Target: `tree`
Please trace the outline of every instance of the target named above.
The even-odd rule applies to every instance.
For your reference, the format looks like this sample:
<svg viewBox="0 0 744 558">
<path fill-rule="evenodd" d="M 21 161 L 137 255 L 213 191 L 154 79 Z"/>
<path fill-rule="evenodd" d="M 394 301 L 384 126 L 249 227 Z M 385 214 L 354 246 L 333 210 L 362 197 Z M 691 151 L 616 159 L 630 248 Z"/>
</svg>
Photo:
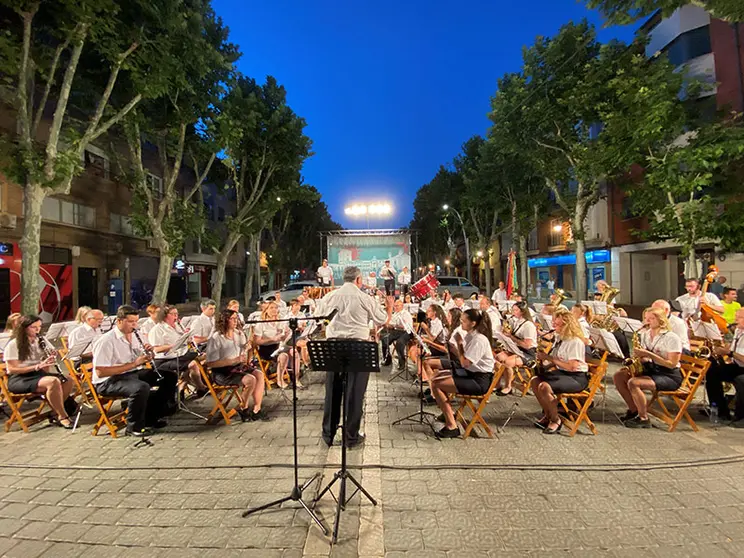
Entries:
<svg viewBox="0 0 744 558">
<path fill-rule="evenodd" d="M 715 17 L 732 22 L 739 22 L 744 21 L 744 4 L 739 0 L 587 0 L 589 8 L 598 9 L 607 17 L 609 24 L 628 24 L 640 18 L 649 16 L 660 9 L 663 17 L 668 17 L 677 9 L 689 4 L 695 5 L 708 11 Z"/>
<path fill-rule="evenodd" d="M 3 144 L 3 171 L 24 188 L 24 219 L 20 246 L 23 253 L 21 287 L 23 313 L 35 313 L 38 308 L 39 292 L 38 279 L 42 203 L 47 196 L 69 192 L 73 177 L 80 172 L 85 147 L 99 138 L 120 121 L 145 97 L 160 94 L 162 84 L 154 60 L 174 51 L 169 36 L 189 14 L 189 8 L 176 0 L 114 2 L 110 0 L 61 0 L 44 2 L 31 0 L 3 0 L 0 4 L 0 20 L 5 31 L 0 40 L 0 69 L 5 77 L 2 99 L 16 111 L 19 133 Z M 40 124 L 49 118 L 48 129 Z"/>
<path fill-rule="evenodd" d="M 203 13 L 189 20 L 173 40 L 182 45 L 183 52 L 178 58 L 163 60 L 169 74 L 167 90 L 159 98 L 143 103 L 129 115 L 124 126 L 129 150 L 129 179 L 133 192 L 131 219 L 137 234 L 151 238 L 159 254 L 158 274 L 153 294 L 153 303 L 165 303 L 169 285 L 173 258 L 182 253 L 185 239 L 203 237 L 203 203 L 195 203 L 216 159 L 218 147 L 211 136 L 213 120 L 220 111 L 221 99 L 238 55 L 237 48 L 227 41 L 228 30 L 205 3 Z M 149 154 L 142 147 L 143 143 L 156 146 L 163 174 L 161 191 L 156 191 L 149 180 L 144 158 Z M 182 169 L 185 155 L 191 168 Z"/>
<path fill-rule="evenodd" d="M 624 98 L 616 91 L 615 78 L 643 82 L 648 68 L 641 46 L 632 47 L 616 41 L 602 45 L 597 42 L 594 29 L 585 22 L 565 25 L 555 38 L 538 38 L 535 44 L 524 51 L 524 65 L 522 73 L 501 81 L 499 90 L 492 100 L 493 133 L 512 134 L 512 138 L 527 138 L 521 151 L 538 169 L 560 210 L 569 221 L 576 254 L 576 295 L 578 300 L 586 299 L 587 287 L 585 252 L 585 223 L 589 210 L 602 196 L 606 181 L 627 168 L 638 159 L 637 148 L 629 131 L 639 124 L 633 117 L 646 118 L 645 114 L 653 113 L 653 106 L 629 107 L 623 104 Z M 625 118 L 624 127 L 603 125 L 610 119 L 615 121 Z"/>
<path fill-rule="evenodd" d="M 240 76 L 225 98 L 224 110 L 216 119 L 216 140 L 226 155 L 222 161 L 229 174 L 229 187 L 234 190 L 236 199 L 235 214 L 227 218 L 227 235 L 218 250 L 213 297 L 219 305 L 226 264 L 229 256 L 243 235 L 259 232 L 258 224 L 269 221 L 299 186 L 301 169 L 305 159 L 311 155 L 311 140 L 304 134 L 305 120 L 295 114 L 286 103 L 286 91 L 270 75 L 263 86 L 251 78 Z"/>
</svg>

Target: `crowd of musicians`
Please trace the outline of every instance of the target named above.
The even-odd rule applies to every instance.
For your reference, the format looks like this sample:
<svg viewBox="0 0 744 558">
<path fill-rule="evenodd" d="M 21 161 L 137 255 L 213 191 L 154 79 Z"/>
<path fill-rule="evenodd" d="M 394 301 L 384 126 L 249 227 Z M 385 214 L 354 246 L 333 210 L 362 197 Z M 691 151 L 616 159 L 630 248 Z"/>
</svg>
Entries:
<svg viewBox="0 0 744 558">
<path fill-rule="evenodd" d="M 491 387 L 495 369 L 504 367 L 496 395 L 506 397 L 514 393 L 515 376 L 523 366 L 534 370 L 529 384 L 543 411 L 533 422 L 546 434 L 557 434 L 563 426 L 555 395 L 580 392 L 588 386 L 588 359 L 597 354 L 589 329 L 607 323 L 603 316 L 593 316 L 590 304 L 578 303 L 568 310 L 559 291 L 536 313 L 517 292 L 509 298 L 502 282 L 490 297 L 485 292 L 466 301 L 461 294 L 433 291 L 423 300 L 411 299 L 409 270 L 395 271 L 388 260 L 380 271 L 384 290 L 354 267 L 345 268 L 340 288 L 334 285 L 333 274 L 325 260 L 317 272 L 319 285 L 331 291 L 318 301 L 304 294 L 286 303 L 279 294 L 260 303 L 256 311 L 245 317 L 234 299 L 220 311 L 212 299 L 201 302 L 201 312 L 184 327 L 174 305 L 150 305 L 144 321 L 132 306 L 121 306 L 107 331 L 103 331 L 104 314 L 98 309 L 81 308 L 65 346 L 75 366 L 92 363 L 92 382 L 98 394 L 125 398 L 128 435 L 143 436 L 167 425 L 167 419 L 187 401 L 204 397 L 209 392 L 201 376 L 202 367 L 209 370 L 212 383 L 239 388 L 238 414 L 243 421 L 265 421 L 271 418 L 263 408 L 265 382 L 263 362 L 274 362 L 277 385 L 283 390 L 291 380 L 301 389 L 303 371 L 309 366 L 308 339 L 322 334 L 312 317 L 338 312 L 325 327 L 325 337 L 381 340 L 383 363 L 391 364 L 394 355 L 399 371 L 413 361 L 421 372 L 419 380 L 428 386 L 423 398 L 439 407 L 442 426 L 435 434 L 443 440 L 461 435 L 450 401 L 452 394 L 481 395 Z M 650 428 L 645 392 L 678 389 L 683 381 L 679 357 L 691 351 L 689 327 L 707 311 L 724 317 L 732 301 L 731 290 L 723 291 L 724 303 L 713 292 L 704 292 L 698 279 L 688 279 L 685 294 L 672 301 L 659 300 L 643 311 L 642 327 L 628 340 L 623 332 L 613 331 L 627 358 L 612 380 L 628 408 L 621 420 L 628 428 Z M 3 352 L 10 392 L 42 394 L 54 412 L 53 423 L 70 430 L 79 405 L 51 343 L 41 335 L 42 321 L 38 316 L 11 315 L 7 323 L 12 335 Z M 712 366 L 706 377 L 707 395 L 722 419 L 733 419 L 731 425 L 744 428 L 744 310 L 737 308 L 725 318 L 732 323 L 723 341 L 712 345 Z M 346 434 L 349 446 L 364 442 L 360 427 L 368 375 L 354 374 L 345 385 L 349 407 Z M 331 446 L 340 423 L 341 380 L 337 375 L 327 374 L 322 440 Z M 611 303 L 609 284 L 598 283 L 598 299 L 605 299 L 608 317 L 625 314 Z M 735 387 L 735 408 L 730 411 L 724 383 Z M 287 323 L 291 317 L 298 328 L 293 333 Z"/>
</svg>

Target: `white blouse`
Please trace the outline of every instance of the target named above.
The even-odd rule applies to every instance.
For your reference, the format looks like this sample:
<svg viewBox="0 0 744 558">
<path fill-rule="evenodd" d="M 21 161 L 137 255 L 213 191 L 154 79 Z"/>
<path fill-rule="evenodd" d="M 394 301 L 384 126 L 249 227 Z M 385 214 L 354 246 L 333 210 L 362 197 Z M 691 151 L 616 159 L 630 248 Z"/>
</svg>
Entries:
<svg viewBox="0 0 744 558">
<path fill-rule="evenodd" d="M 521 340 L 528 341 L 528 340 L 533 342 L 529 344 L 529 348 L 533 348 L 537 346 L 537 329 L 534 323 L 523 318 L 517 319 L 513 317 L 509 321 L 511 325 L 511 331 L 514 336 Z"/>
<path fill-rule="evenodd" d="M 569 339 L 561 340 L 556 336 L 557 340 L 551 352 L 551 356 L 563 361 L 580 361 L 580 366 L 578 371 L 588 372 L 588 365 L 585 360 L 586 354 L 585 344 L 581 339 L 576 337 Z"/>
<path fill-rule="evenodd" d="M 733 354 L 744 354 L 744 331 L 737 328 L 735 331 L 734 336 L 730 348 Z M 734 362 L 740 366 L 740 367 L 744 367 L 744 362 L 737 360 L 734 356 Z"/>
<path fill-rule="evenodd" d="M 429 334 L 435 341 L 439 343 L 443 343 L 445 339 L 445 330 L 440 319 L 435 317 L 434 319 L 430 320 L 429 329 Z"/>
<path fill-rule="evenodd" d="M 30 367 L 40 363 L 45 359 L 45 355 L 39 346 L 38 336 L 30 346 L 30 353 L 27 359 L 18 363 L 18 367 Z M 11 339 L 6 346 L 3 355 L 3 359 L 6 363 L 11 360 L 19 360 L 19 353 L 17 343 L 15 339 Z"/>
<path fill-rule="evenodd" d="M 464 350 L 464 357 L 472 363 L 467 369 L 472 372 L 489 373 L 493 373 L 495 361 L 489 340 L 482 334 L 475 331 L 471 331 L 466 335 L 463 348 Z"/>
<path fill-rule="evenodd" d="M 489 318 L 491 322 L 492 332 L 495 333 L 502 331 L 502 323 L 501 316 L 497 309 L 491 306 L 487 312 Z"/>
<path fill-rule="evenodd" d="M 645 330 L 640 333 L 641 348 L 645 349 L 667 360 L 670 353 L 682 353 L 682 341 L 673 331 L 660 331 L 652 340 L 650 330 Z M 676 367 L 681 367 L 679 362 Z"/>
<path fill-rule="evenodd" d="M 206 356 L 206 361 L 208 364 L 222 360 L 234 359 L 240 356 L 241 352 L 247 343 L 247 337 L 241 330 L 235 329 L 231 339 L 218 332 L 214 332 L 209 339 L 207 343 Z"/>
<path fill-rule="evenodd" d="M 152 328 L 148 336 L 149 343 L 155 346 L 173 345 L 179 340 L 182 335 L 178 330 L 163 321 Z M 156 358 L 166 358 L 170 359 L 180 357 L 184 355 L 188 352 L 188 346 L 185 344 L 176 351 L 167 355 L 167 357 L 165 352 L 155 354 Z"/>
<path fill-rule="evenodd" d="M 256 337 L 263 338 L 274 338 L 281 334 L 286 334 L 286 329 L 283 323 L 279 322 L 277 323 L 258 323 L 254 325 L 253 332 Z"/>
</svg>

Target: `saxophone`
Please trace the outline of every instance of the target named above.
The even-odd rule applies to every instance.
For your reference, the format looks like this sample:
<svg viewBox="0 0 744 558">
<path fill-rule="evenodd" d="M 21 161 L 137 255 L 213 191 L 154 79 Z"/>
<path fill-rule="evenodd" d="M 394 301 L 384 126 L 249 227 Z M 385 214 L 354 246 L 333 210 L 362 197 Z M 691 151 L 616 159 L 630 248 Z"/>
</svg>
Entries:
<svg viewBox="0 0 744 558">
<path fill-rule="evenodd" d="M 634 377 L 642 375 L 643 369 L 643 364 L 640 358 L 631 356 L 630 358 L 627 358 L 622 361 L 622 365 L 627 369 L 631 377 Z M 635 352 L 636 349 L 642 349 L 640 336 L 640 332 L 649 326 L 645 325 L 633 332 L 632 341 L 632 346 L 631 355 Z"/>
<path fill-rule="evenodd" d="M 619 313 L 618 309 L 610 306 L 621 290 L 617 288 L 607 284 L 598 301 L 607 303 L 607 314 L 605 315 L 595 317 L 592 322 L 592 326 L 604 329 L 610 332 L 614 332 L 618 327 L 614 319 Z"/>
</svg>

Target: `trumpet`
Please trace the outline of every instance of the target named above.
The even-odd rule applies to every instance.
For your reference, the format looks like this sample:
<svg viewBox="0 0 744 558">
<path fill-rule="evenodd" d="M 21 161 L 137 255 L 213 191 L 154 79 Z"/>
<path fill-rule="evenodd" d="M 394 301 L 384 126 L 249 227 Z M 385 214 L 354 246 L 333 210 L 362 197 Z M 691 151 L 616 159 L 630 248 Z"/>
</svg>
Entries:
<svg viewBox="0 0 744 558">
<path fill-rule="evenodd" d="M 55 360 L 54 366 L 57 372 L 55 375 L 59 376 L 60 382 L 64 383 L 68 381 L 68 379 L 63 373 L 59 365 L 56 361 L 58 353 L 43 335 L 38 336 L 39 347 L 44 353 L 47 358 L 53 357 Z"/>
</svg>

